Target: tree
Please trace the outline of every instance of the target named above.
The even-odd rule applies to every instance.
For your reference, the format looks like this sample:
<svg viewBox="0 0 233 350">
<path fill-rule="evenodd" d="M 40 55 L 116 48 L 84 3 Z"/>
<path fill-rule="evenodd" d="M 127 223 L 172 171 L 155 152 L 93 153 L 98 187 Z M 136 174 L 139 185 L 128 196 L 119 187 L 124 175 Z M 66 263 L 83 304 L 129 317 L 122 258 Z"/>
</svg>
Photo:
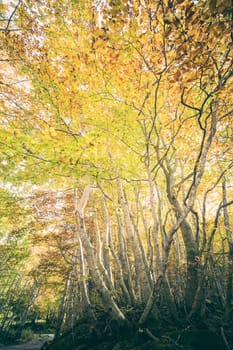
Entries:
<svg viewBox="0 0 233 350">
<path fill-rule="evenodd" d="M 5 119 L 1 127 L 1 134 L 6 136 L 2 155 L 13 160 L 12 165 L 16 172 L 9 173 L 10 181 L 29 181 L 45 187 L 46 182 L 56 190 L 68 187 L 76 189 L 75 206 L 72 223 L 76 237 L 75 248 L 80 254 L 82 282 L 82 299 L 88 310 L 96 303 L 91 296 L 92 285 L 104 310 L 120 323 L 127 321 L 131 314 L 126 310 L 140 306 L 143 310 L 137 320 L 142 325 L 151 314 L 159 319 L 161 305 L 165 305 L 172 315 L 178 309 L 184 308 L 190 318 L 205 312 L 207 296 L 212 297 L 211 291 L 207 287 L 216 264 L 211 257 L 215 252 L 215 241 L 220 240 L 223 244 L 224 238 L 216 234 L 224 228 L 221 218 L 223 212 L 226 228 L 229 224 L 227 210 L 232 203 L 219 188 L 220 181 L 231 173 L 232 163 L 228 146 L 232 125 L 232 60 L 231 19 L 220 12 L 213 14 L 203 1 L 194 2 L 186 1 L 111 1 L 100 4 L 90 1 L 60 1 L 28 2 L 20 3 L 16 24 L 21 30 L 5 34 L 4 50 L 14 63 L 14 71 L 31 79 L 24 94 L 22 85 L 12 91 L 15 97 L 14 102 L 3 104 L 3 109 L 12 109 L 14 117 Z M 66 291 L 71 280 L 68 272 L 66 283 Z M 229 269 L 228 286 L 232 277 Z M 232 291 L 228 288 L 228 300 Z M 212 198 L 212 207 L 207 198 Z M 174 274 L 179 282 L 174 282 Z M 211 1 L 211 8 L 216 7 Z"/>
</svg>

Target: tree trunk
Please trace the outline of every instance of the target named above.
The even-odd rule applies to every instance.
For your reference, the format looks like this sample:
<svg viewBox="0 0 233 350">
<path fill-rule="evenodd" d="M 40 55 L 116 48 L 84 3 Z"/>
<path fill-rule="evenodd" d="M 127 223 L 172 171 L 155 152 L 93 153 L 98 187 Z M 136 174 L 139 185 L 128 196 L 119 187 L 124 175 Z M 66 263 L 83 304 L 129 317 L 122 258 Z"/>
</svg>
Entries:
<svg viewBox="0 0 233 350">
<path fill-rule="evenodd" d="M 94 248 L 91 243 L 86 230 L 84 216 L 84 210 L 88 200 L 93 188 L 91 186 L 87 186 L 84 190 L 81 198 L 76 204 L 76 209 L 75 214 L 77 226 L 77 230 L 76 232 L 82 243 L 83 248 L 86 261 L 88 265 L 91 277 L 96 287 L 98 292 L 104 308 L 107 313 L 120 324 L 124 324 L 127 323 L 127 320 L 113 299 L 113 291 L 108 289 L 105 282 L 100 270 L 98 266 L 98 263 L 95 258 Z"/>
<path fill-rule="evenodd" d="M 194 299 L 198 285 L 199 272 L 199 268 L 198 255 L 199 257 L 198 249 L 197 245 L 195 241 L 192 233 L 192 229 L 190 225 L 186 219 L 184 219 L 180 226 L 182 235 L 186 250 L 187 268 L 187 275 L 185 295 L 185 303 L 187 308 L 187 312 L 191 310 Z"/>
<path fill-rule="evenodd" d="M 135 271 L 135 276 L 136 284 L 135 286 L 137 297 L 138 302 L 146 302 L 150 294 L 151 289 L 150 284 L 150 278 L 147 272 L 148 268 L 147 264 L 143 258 L 143 254 L 145 255 L 144 249 L 141 244 L 140 248 L 140 241 L 137 240 L 137 234 L 135 231 L 134 223 L 132 221 L 132 217 L 127 199 L 123 189 L 122 185 L 119 181 L 118 183 L 119 199 L 123 213 L 124 217 L 125 227 L 127 234 L 127 241 L 132 253 Z"/>
<path fill-rule="evenodd" d="M 224 221 L 225 231 L 227 239 L 228 245 L 228 267 L 226 285 L 226 291 L 225 312 L 225 320 L 228 321 L 230 320 L 233 314 L 232 300 L 233 298 L 233 234 L 231 229 L 230 220 L 229 214 L 227 205 L 223 208 Z M 224 176 L 222 183 L 223 205 L 227 204 L 227 192 L 226 183 L 226 179 Z"/>
</svg>

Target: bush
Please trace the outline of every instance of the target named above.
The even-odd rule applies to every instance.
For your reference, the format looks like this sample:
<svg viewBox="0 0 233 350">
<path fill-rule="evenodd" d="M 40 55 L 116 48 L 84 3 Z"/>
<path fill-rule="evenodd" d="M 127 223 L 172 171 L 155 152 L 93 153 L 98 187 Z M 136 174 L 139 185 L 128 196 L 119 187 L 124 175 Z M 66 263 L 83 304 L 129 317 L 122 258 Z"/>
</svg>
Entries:
<svg viewBox="0 0 233 350">
<path fill-rule="evenodd" d="M 27 329 L 23 329 L 21 333 L 21 338 L 20 340 L 24 342 L 32 340 L 35 338 L 33 331 L 29 328 L 25 328 Z"/>
</svg>

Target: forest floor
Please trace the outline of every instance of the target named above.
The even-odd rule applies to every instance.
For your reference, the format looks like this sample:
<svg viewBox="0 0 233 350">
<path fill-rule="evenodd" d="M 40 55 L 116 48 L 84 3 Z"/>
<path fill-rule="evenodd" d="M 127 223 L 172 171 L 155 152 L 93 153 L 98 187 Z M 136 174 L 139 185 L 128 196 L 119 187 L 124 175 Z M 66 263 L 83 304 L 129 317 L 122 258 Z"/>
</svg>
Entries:
<svg viewBox="0 0 233 350">
<path fill-rule="evenodd" d="M 128 328 L 124 326 L 119 327 L 115 324 L 111 322 L 105 323 L 103 319 L 98 322 L 93 329 L 88 322 L 80 322 L 70 331 L 65 332 L 62 336 L 55 339 L 49 343 L 45 343 L 42 349 L 45 350 L 232 350 L 232 332 L 228 332 L 223 334 L 219 331 L 211 331 L 207 329 L 193 327 L 177 328 L 167 326 L 162 330 L 159 331 L 155 324 L 151 323 L 139 328 L 137 327 Z"/>
<path fill-rule="evenodd" d="M 104 314 L 100 314 L 97 320 L 89 320 L 88 318 L 80 319 L 72 329 L 68 329 L 58 337 L 54 339 L 54 334 L 40 334 L 43 332 L 29 332 L 28 328 L 21 333 L 25 336 L 10 344 L 8 343 L 4 345 L 0 344 L 0 350 L 233 350 L 233 329 L 232 324 L 222 326 L 215 324 L 215 327 L 208 327 L 204 324 L 194 325 L 182 323 L 176 324 L 172 322 L 150 319 L 144 324 L 139 326 L 135 323 L 119 325 L 113 320 Z"/>
</svg>

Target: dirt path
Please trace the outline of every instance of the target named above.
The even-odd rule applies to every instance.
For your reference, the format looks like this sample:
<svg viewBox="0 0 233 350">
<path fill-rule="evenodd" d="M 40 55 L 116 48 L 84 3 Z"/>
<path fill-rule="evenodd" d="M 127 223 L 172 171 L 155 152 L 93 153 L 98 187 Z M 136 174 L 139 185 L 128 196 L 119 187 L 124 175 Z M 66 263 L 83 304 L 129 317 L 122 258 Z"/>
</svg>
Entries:
<svg viewBox="0 0 233 350">
<path fill-rule="evenodd" d="M 0 343 L 0 350 L 40 350 L 43 345 L 46 341 L 50 341 L 53 339 L 54 335 L 55 334 L 40 334 L 39 336 L 38 334 L 38 339 L 29 341 L 25 343 L 16 345 L 1 345 Z"/>
<path fill-rule="evenodd" d="M 41 341 L 32 341 L 22 344 L 18 345 L 0 346 L 0 350 L 37 350 L 41 349 L 41 348 L 45 341 L 39 340 Z"/>
</svg>

